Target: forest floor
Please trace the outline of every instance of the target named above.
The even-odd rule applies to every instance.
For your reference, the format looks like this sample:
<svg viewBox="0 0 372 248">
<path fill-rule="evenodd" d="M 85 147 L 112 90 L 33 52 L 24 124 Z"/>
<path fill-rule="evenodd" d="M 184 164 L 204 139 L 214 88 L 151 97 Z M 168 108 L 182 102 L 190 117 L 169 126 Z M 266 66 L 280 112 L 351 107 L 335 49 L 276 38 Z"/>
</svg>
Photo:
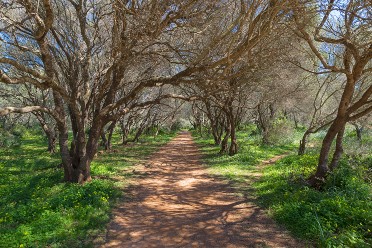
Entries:
<svg viewBox="0 0 372 248">
<path fill-rule="evenodd" d="M 237 194 L 228 181 L 209 174 L 202 162 L 201 155 L 189 132 L 182 132 L 175 138 L 153 155 L 145 164 L 135 167 L 134 173 L 138 176 L 134 183 L 125 193 L 127 200 L 119 205 L 113 212 L 113 218 L 108 227 L 104 248 L 124 247 L 216 247 L 305 247 L 302 243 L 292 237 L 282 228 L 266 215 L 265 210 L 256 205 L 253 192 L 242 195 Z M 282 156 L 278 156 L 258 165 L 263 167 L 274 162 Z M 260 172 L 255 172 L 252 178 L 260 177 Z"/>
</svg>

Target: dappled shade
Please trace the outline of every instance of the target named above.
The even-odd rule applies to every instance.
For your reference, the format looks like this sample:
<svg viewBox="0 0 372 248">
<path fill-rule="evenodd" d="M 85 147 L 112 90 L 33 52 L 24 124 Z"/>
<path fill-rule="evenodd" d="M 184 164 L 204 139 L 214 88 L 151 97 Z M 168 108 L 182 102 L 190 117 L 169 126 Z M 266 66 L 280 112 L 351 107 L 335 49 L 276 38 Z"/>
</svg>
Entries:
<svg viewBox="0 0 372 248">
<path fill-rule="evenodd" d="M 275 247 L 299 247 L 299 243 L 292 238 L 282 229 L 277 227 L 274 222 L 265 215 L 263 210 L 254 204 L 251 198 L 239 196 L 235 193 L 229 183 L 219 178 L 208 175 L 206 169 L 201 163 L 201 157 L 196 145 L 192 142 L 190 134 L 184 132 L 152 156 L 148 163 L 134 170 L 140 178 L 136 184 L 130 190 L 130 196 L 128 200 L 114 211 L 114 217 L 108 232 L 108 243 L 103 247 L 234 247 L 261 247 L 267 245 Z"/>
</svg>

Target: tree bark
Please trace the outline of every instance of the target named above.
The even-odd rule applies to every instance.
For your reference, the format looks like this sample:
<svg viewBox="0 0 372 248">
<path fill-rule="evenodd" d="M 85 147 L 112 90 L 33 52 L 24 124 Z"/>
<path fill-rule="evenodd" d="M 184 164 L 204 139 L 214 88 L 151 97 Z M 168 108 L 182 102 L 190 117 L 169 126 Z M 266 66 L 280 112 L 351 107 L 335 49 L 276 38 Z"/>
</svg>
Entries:
<svg viewBox="0 0 372 248">
<path fill-rule="evenodd" d="M 56 135 L 54 131 L 50 131 L 52 132 L 46 133 L 47 134 L 48 142 L 48 152 L 53 153 L 57 152 L 56 151 Z"/>
<path fill-rule="evenodd" d="M 222 154 L 227 153 L 228 151 L 228 142 L 231 132 L 230 127 L 231 126 L 227 123 L 225 131 L 225 135 L 221 143 L 221 148 L 219 153 Z"/>
<path fill-rule="evenodd" d="M 91 172 L 90 165 L 98 149 L 98 142 L 102 129 L 104 125 L 101 120 L 97 118 L 97 119 L 92 122 L 93 124 L 90 130 L 87 143 L 82 137 L 79 133 L 78 136 L 79 138 L 77 144 L 78 149 L 75 149 L 75 153 L 79 153 L 74 155 L 73 164 L 72 162 L 73 171 L 72 182 L 75 182 L 81 184 L 91 181 Z"/>
<path fill-rule="evenodd" d="M 355 128 L 357 139 L 359 141 L 363 140 L 362 139 L 362 137 L 363 127 L 358 125 L 357 123 L 351 123 Z"/>
<path fill-rule="evenodd" d="M 343 139 L 345 128 L 345 124 L 338 133 L 337 136 L 336 141 L 336 145 L 332 160 L 330 166 L 330 171 L 332 171 L 337 167 L 343 153 L 343 147 L 342 142 L 343 144 Z"/>
<path fill-rule="evenodd" d="M 345 126 L 347 122 L 345 118 L 341 118 L 339 117 L 334 120 L 329 129 L 324 139 L 323 140 L 319 158 L 318 163 L 317 169 L 314 175 L 311 176 L 307 181 L 309 185 L 318 188 L 324 183 L 327 176 L 333 169 L 337 167 L 339 161 L 343 151 L 342 147 L 342 143 L 343 139 Z M 330 166 L 328 166 L 328 158 L 331 147 L 334 140 L 337 135 L 336 144 L 336 148 Z"/>
<path fill-rule="evenodd" d="M 198 127 L 200 135 L 200 137 L 204 137 L 203 136 L 202 123 L 200 123 L 202 122 L 198 123 Z"/>
<path fill-rule="evenodd" d="M 106 135 L 104 131 L 103 129 L 100 135 L 101 139 L 100 145 L 103 147 L 104 147 L 105 150 L 109 150 L 108 147 L 108 141 L 106 137 Z"/>
<path fill-rule="evenodd" d="M 41 126 L 41 127 L 45 134 L 48 140 L 48 152 L 53 153 L 57 152 L 56 151 L 56 134 L 53 128 L 49 126 L 46 120 L 45 121 L 45 116 L 42 114 L 36 113 L 35 115 L 39 122 Z"/>
<path fill-rule="evenodd" d="M 270 112 L 269 114 L 265 113 L 267 111 L 260 103 L 257 108 L 258 116 L 257 124 L 258 128 L 260 131 L 262 136 L 262 140 L 263 144 L 269 144 L 269 128 L 271 120 L 271 116 L 273 116 L 274 112 L 274 108 L 272 107 L 269 108 Z"/>
<path fill-rule="evenodd" d="M 231 156 L 235 155 L 238 151 L 238 144 L 236 140 L 236 124 L 235 120 L 232 106 L 230 106 L 229 109 L 229 117 L 228 117 L 230 125 L 230 138 L 231 138 L 229 151 L 229 155 Z"/>
<path fill-rule="evenodd" d="M 115 121 L 111 123 L 108 129 L 108 133 L 107 144 L 108 150 L 111 150 L 112 146 L 112 139 L 113 133 L 115 129 L 116 125 L 116 121 Z"/>
<path fill-rule="evenodd" d="M 122 145 L 126 145 L 128 142 L 128 136 L 130 132 L 131 127 L 133 122 L 132 123 L 132 118 L 129 118 L 125 124 L 123 120 L 121 122 L 120 120 L 120 125 L 122 133 Z"/>
<path fill-rule="evenodd" d="M 102 128 L 101 137 L 101 141 L 102 139 L 101 146 L 103 146 L 104 147 L 106 151 L 111 150 L 112 146 L 111 142 L 112 140 L 113 133 L 116 125 L 116 121 L 113 121 L 109 126 L 106 131 L 103 129 Z M 106 133 L 107 131 L 107 136 L 106 138 Z"/>
<path fill-rule="evenodd" d="M 298 121 L 296 116 L 293 112 L 293 120 L 295 125 L 295 129 L 298 129 Z"/>
<path fill-rule="evenodd" d="M 59 134 L 59 142 L 63 168 L 64 168 L 64 181 L 69 182 L 82 184 L 91 181 L 90 165 L 98 148 L 100 134 L 104 124 L 101 119 L 98 117 L 92 121 L 93 124 L 89 132 L 88 139 L 86 137 L 84 120 L 80 118 L 74 118 L 79 115 L 75 115 L 74 110 L 70 108 L 71 123 L 72 121 L 73 139 L 69 150 L 68 137 L 68 129 L 66 121 L 66 114 L 61 103 L 63 102 L 59 95 L 55 93 L 55 99 L 56 111 L 60 117 L 57 121 L 57 125 Z"/>
<path fill-rule="evenodd" d="M 238 151 L 238 146 L 236 136 L 236 128 L 234 120 L 230 116 L 230 130 L 231 134 L 230 135 L 231 141 L 229 151 L 229 155 L 231 156 L 235 155 Z"/>
<path fill-rule="evenodd" d="M 219 134 L 217 129 L 216 128 L 212 126 L 212 134 L 214 139 L 214 143 L 215 145 L 219 145 L 221 144 L 222 134 Z"/>
<path fill-rule="evenodd" d="M 311 176 L 307 181 L 309 185 L 318 188 L 324 183 L 326 178 L 328 174 L 333 168 L 337 167 L 339 161 L 339 157 L 342 153 L 342 142 L 344 130 L 348 118 L 347 111 L 353 96 L 355 82 L 355 78 L 349 75 L 347 78 L 347 82 L 342 96 L 339 105 L 338 109 L 337 116 L 331 125 L 323 141 L 319 158 L 317 169 L 314 175 Z M 332 167 L 328 167 L 328 158 L 330 150 L 332 143 L 336 136 L 338 137 L 336 143 L 338 143 L 339 149 L 336 149 L 336 151 L 333 162 Z"/>
<path fill-rule="evenodd" d="M 126 145 L 128 143 L 128 139 L 129 131 L 131 131 L 127 128 L 123 129 L 125 130 L 122 129 L 122 145 Z"/>
<path fill-rule="evenodd" d="M 142 127 L 139 127 L 136 133 L 134 138 L 133 138 L 132 142 L 138 142 L 139 140 L 139 138 L 142 134 L 144 130 L 144 127 L 140 126 Z"/>
<path fill-rule="evenodd" d="M 304 134 L 300 142 L 300 145 L 298 151 L 298 155 L 304 155 L 305 153 L 307 141 L 311 133 L 308 129 Z"/>
<path fill-rule="evenodd" d="M 66 121 L 66 113 L 64 109 L 62 97 L 58 94 L 59 93 L 53 92 L 53 98 L 55 106 L 55 110 L 58 116 L 58 117 L 57 121 L 56 119 L 57 129 L 59 133 L 58 138 L 59 136 L 59 144 L 62 163 L 64 171 L 64 181 L 67 182 L 72 182 L 72 161 L 71 159 L 68 141 L 68 129 Z"/>
</svg>

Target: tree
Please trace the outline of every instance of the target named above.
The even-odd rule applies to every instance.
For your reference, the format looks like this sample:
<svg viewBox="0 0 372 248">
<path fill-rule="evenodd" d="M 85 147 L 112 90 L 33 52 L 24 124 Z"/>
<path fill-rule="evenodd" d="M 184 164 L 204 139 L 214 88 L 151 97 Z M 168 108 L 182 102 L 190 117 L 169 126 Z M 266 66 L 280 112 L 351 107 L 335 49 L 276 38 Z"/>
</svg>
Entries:
<svg viewBox="0 0 372 248">
<path fill-rule="evenodd" d="M 236 0 L 224 1 L 178 0 L 174 1 L 84 0 L 43 1 L 24 0 L 15 2 L 3 2 L 1 10 L 0 38 L 1 46 L 7 47 L 0 56 L 0 82 L 10 85 L 26 84 L 41 90 L 48 90 L 52 91 L 53 106 L 44 106 L 34 105 L 18 107 L 2 106 L 0 114 L 42 112 L 49 115 L 55 120 L 58 130 L 60 152 L 66 181 L 83 183 L 90 180 L 90 164 L 96 154 L 102 131 L 107 124 L 116 122 L 131 110 L 154 104 L 175 96 L 161 90 L 168 85 L 179 85 L 183 83 L 190 83 L 205 73 L 211 73 L 225 68 L 250 52 L 261 39 L 269 34 L 273 24 L 285 15 L 283 8 L 285 1 L 258 0 L 248 3 Z M 71 144 L 68 138 L 70 125 L 73 135 Z M 155 91 L 159 94 L 147 94 Z"/>
<path fill-rule="evenodd" d="M 302 155 L 305 153 L 307 141 L 310 135 L 316 133 L 330 124 L 334 118 L 337 109 L 333 108 L 335 102 L 337 102 L 339 97 L 337 95 L 342 87 L 342 83 L 338 83 L 337 81 L 340 81 L 338 77 L 333 77 L 336 75 L 329 74 L 325 76 L 325 78 L 323 74 L 319 75 L 313 75 L 310 79 L 312 83 L 316 82 L 315 86 L 315 97 L 313 97 L 314 94 L 310 94 L 313 101 L 309 104 L 313 107 L 312 112 L 306 113 L 307 116 L 310 115 L 310 120 L 301 140 L 298 152 L 298 155 Z"/>
<path fill-rule="evenodd" d="M 371 64 L 372 54 L 372 31 L 370 27 L 372 26 L 372 3 L 369 1 L 350 1 L 346 2 L 342 1 L 328 0 L 330 1 L 319 1 L 319 8 L 317 7 L 318 1 L 314 1 L 307 3 L 292 1 L 293 17 L 295 25 L 294 29 L 295 33 L 307 43 L 311 51 L 317 58 L 320 64 L 319 70 L 314 73 L 333 73 L 344 74 L 346 81 L 337 109 L 337 113 L 335 118 L 332 122 L 323 141 L 317 168 L 316 173 L 307 181 L 311 185 L 317 187 L 321 185 L 329 172 L 333 170 L 337 165 L 343 151 L 342 143 L 346 122 L 354 121 L 372 111 L 372 84 L 370 78 L 366 80 L 360 80 L 365 76 L 370 74 L 372 70 Z M 336 138 L 336 147 L 330 164 L 328 164 L 328 158 L 332 143 Z M 320 17 L 319 21 L 311 20 L 313 13 L 316 13 L 315 17 Z"/>
</svg>

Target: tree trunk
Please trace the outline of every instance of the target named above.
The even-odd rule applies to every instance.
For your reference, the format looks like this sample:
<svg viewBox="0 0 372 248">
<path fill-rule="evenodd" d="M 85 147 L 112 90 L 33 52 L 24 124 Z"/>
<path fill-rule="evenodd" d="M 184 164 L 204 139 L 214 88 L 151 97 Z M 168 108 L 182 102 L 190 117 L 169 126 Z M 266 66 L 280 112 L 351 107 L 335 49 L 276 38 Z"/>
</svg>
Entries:
<svg viewBox="0 0 372 248">
<path fill-rule="evenodd" d="M 257 108 L 258 116 L 257 125 L 258 129 L 261 133 L 262 136 L 262 140 L 263 144 L 269 144 L 269 128 L 271 120 L 271 116 L 272 118 L 274 115 L 274 109 L 271 104 L 269 107 L 270 113 L 266 113 L 267 111 L 260 103 Z"/>
<path fill-rule="evenodd" d="M 293 120 L 295 125 L 295 129 L 298 129 L 298 121 L 295 114 L 293 114 Z"/>
<path fill-rule="evenodd" d="M 230 135 L 231 131 L 230 129 L 230 125 L 228 124 L 225 131 L 226 131 L 225 135 L 221 143 L 221 148 L 219 153 L 222 154 L 227 153 L 228 151 L 228 142 Z"/>
<path fill-rule="evenodd" d="M 308 179 L 308 184 L 314 187 L 318 188 L 324 183 L 325 179 L 330 171 L 330 169 L 328 166 L 328 158 L 330 150 L 332 143 L 336 136 L 341 130 L 345 128 L 345 124 L 347 123 L 336 118 L 335 120 L 330 127 L 323 141 L 318 162 L 317 170 L 316 170 L 315 174 Z M 339 136 L 340 138 L 339 143 L 342 142 L 343 135 L 343 131 L 341 136 L 340 134 Z M 332 162 L 337 163 L 338 161 L 339 160 L 335 160 Z M 333 167 L 337 167 L 337 164 L 334 164 Z"/>
<path fill-rule="evenodd" d="M 93 125 L 90 130 L 88 140 L 89 141 L 85 142 L 85 137 L 78 135 L 78 139 L 77 146 L 79 148 L 74 151 L 79 153 L 74 155 L 74 157 L 72 165 L 73 169 L 73 174 L 72 181 L 81 184 L 91 181 L 91 174 L 90 165 L 98 149 L 98 143 L 101 132 L 104 125 L 100 120 L 93 121 Z"/>
<path fill-rule="evenodd" d="M 159 128 L 160 130 L 159 125 L 155 125 L 155 127 L 154 138 L 158 136 L 159 132 Z"/>
<path fill-rule="evenodd" d="M 93 119 L 87 140 L 84 121 L 76 118 L 71 118 L 73 130 L 73 135 L 74 137 L 71 143 L 71 148 L 68 150 L 68 129 L 65 121 L 61 121 L 57 122 L 58 125 L 61 155 L 65 174 L 63 179 L 68 182 L 83 184 L 87 182 L 91 181 L 90 165 L 97 151 L 102 128 L 104 125 L 100 118 Z M 74 114 L 70 109 L 70 113 L 73 117 Z"/>
<path fill-rule="evenodd" d="M 332 160 L 330 166 L 330 171 L 332 171 L 337 167 L 343 153 L 343 148 L 342 143 L 345 129 L 345 125 L 344 128 L 343 126 L 339 132 L 338 131 L 336 142 L 335 152 L 334 152 Z"/>
<path fill-rule="evenodd" d="M 57 152 L 56 151 L 56 136 L 55 132 L 51 131 L 53 132 L 51 132 L 47 134 L 48 140 L 48 152 L 53 153 Z"/>
<path fill-rule="evenodd" d="M 112 146 L 112 139 L 113 133 L 115 129 L 116 125 L 116 121 L 113 121 L 108 128 L 107 132 L 108 130 L 107 145 L 106 150 L 111 150 Z"/>
<path fill-rule="evenodd" d="M 105 150 L 108 150 L 108 141 L 105 134 L 104 130 L 102 130 L 101 135 L 100 133 L 101 139 L 100 145 L 103 147 L 104 147 Z"/>
<path fill-rule="evenodd" d="M 199 122 L 198 124 L 199 134 L 200 132 L 200 137 L 203 137 L 202 126 L 201 122 Z"/>
<path fill-rule="evenodd" d="M 128 136 L 130 131 L 131 123 L 132 123 L 131 120 L 128 120 L 125 125 L 123 120 L 122 122 L 121 120 L 120 124 L 122 133 L 122 145 L 126 145 L 128 142 Z"/>
<path fill-rule="evenodd" d="M 221 140 L 222 136 L 218 131 L 218 129 L 214 123 L 211 127 L 212 131 L 212 133 L 214 140 L 215 145 L 219 145 L 221 144 Z"/>
<path fill-rule="evenodd" d="M 89 158 L 85 157 L 77 163 L 73 163 L 72 165 L 73 169 L 72 181 L 71 182 L 82 184 L 91 181 L 90 166 L 92 159 L 87 159 Z"/>
<path fill-rule="evenodd" d="M 216 145 L 220 145 L 221 143 L 221 141 L 222 137 L 216 133 L 216 132 L 212 130 L 212 132 L 214 140 L 214 144 Z"/>
<path fill-rule="evenodd" d="M 86 139 L 83 127 L 79 126 L 78 129 L 78 133 L 74 135 L 76 137 L 73 142 L 74 144 L 70 152 L 72 159 L 72 182 L 77 183 L 83 184 L 86 182 L 91 180 L 90 173 L 90 163 L 93 157 L 89 157 L 91 153 L 95 152 L 91 150 L 91 148 L 88 149 L 88 145 Z M 88 141 L 91 142 L 91 137 L 96 134 L 96 146 L 98 146 L 98 139 L 100 136 L 101 129 L 97 135 L 96 131 L 92 127 L 89 133 L 89 137 Z"/>
<path fill-rule="evenodd" d="M 342 142 L 344 131 L 345 126 L 348 118 L 347 111 L 352 99 L 354 91 L 354 86 L 357 79 L 351 75 L 347 75 L 347 82 L 344 89 L 339 105 L 337 115 L 330 127 L 323 141 L 318 163 L 317 169 L 314 175 L 310 177 L 307 181 L 309 185 L 318 188 L 323 184 L 328 174 L 331 170 L 337 166 L 340 157 L 342 153 Z M 336 136 L 337 135 L 338 150 L 336 147 L 335 155 L 332 160 L 332 166 L 330 169 L 328 166 L 328 158 L 330 150 L 332 143 Z"/>
<path fill-rule="evenodd" d="M 126 145 L 128 143 L 128 139 L 129 131 L 128 129 L 125 129 L 124 132 L 122 128 L 122 145 Z"/>
<path fill-rule="evenodd" d="M 132 142 L 138 142 L 139 141 L 139 137 L 141 136 L 144 130 L 144 127 L 139 127 L 139 128 L 136 133 L 134 138 L 133 138 Z"/>
<path fill-rule="evenodd" d="M 307 141 L 309 137 L 311 132 L 308 129 L 304 134 L 300 142 L 300 145 L 298 151 L 298 155 L 304 155 L 305 153 Z"/>
<path fill-rule="evenodd" d="M 356 132 L 358 141 L 362 141 L 362 130 L 364 129 L 360 128 L 356 128 Z"/>
<path fill-rule="evenodd" d="M 107 143 L 107 150 L 111 150 L 112 146 L 112 138 L 114 129 L 110 129 L 108 134 Z"/>
<path fill-rule="evenodd" d="M 267 128 L 263 128 L 262 131 L 262 140 L 263 144 L 267 144 L 266 145 L 270 144 L 269 137 L 269 132 Z"/>
<path fill-rule="evenodd" d="M 57 125 L 59 133 L 58 138 L 59 136 L 59 143 L 60 151 L 64 173 L 64 181 L 67 182 L 72 182 L 72 162 L 68 145 L 68 131 L 66 123 L 62 122 L 57 122 Z"/>
<path fill-rule="evenodd" d="M 59 133 L 58 137 L 59 141 L 60 152 L 62 163 L 62 164 L 64 171 L 64 181 L 67 182 L 71 182 L 72 180 L 72 168 L 71 164 L 72 164 L 69 148 L 68 139 L 68 129 L 66 121 L 66 112 L 64 108 L 62 97 L 57 93 L 53 91 L 53 99 L 55 106 L 55 111 L 58 116 L 57 120 L 56 118 L 57 129 Z"/>
<path fill-rule="evenodd" d="M 44 115 L 39 113 L 36 113 L 35 115 L 39 122 L 42 128 L 42 129 L 47 137 L 48 141 L 48 152 L 53 153 L 57 152 L 56 151 L 56 132 L 54 132 L 53 128 L 48 125 Z"/>
<path fill-rule="evenodd" d="M 234 121 L 230 121 L 230 127 L 231 133 L 230 138 L 231 136 L 231 142 L 229 150 L 229 155 L 231 156 L 235 155 L 238 151 L 238 146 L 236 136 L 236 127 Z"/>
<path fill-rule="evenodd" d="M 362 140 L 362 135 L 363 127 L 358 125 L 357 123 L 351 123 L 355 128 L 356 133 L 357 137 L 357 140 L 360 141 Z"/>
</svg>

